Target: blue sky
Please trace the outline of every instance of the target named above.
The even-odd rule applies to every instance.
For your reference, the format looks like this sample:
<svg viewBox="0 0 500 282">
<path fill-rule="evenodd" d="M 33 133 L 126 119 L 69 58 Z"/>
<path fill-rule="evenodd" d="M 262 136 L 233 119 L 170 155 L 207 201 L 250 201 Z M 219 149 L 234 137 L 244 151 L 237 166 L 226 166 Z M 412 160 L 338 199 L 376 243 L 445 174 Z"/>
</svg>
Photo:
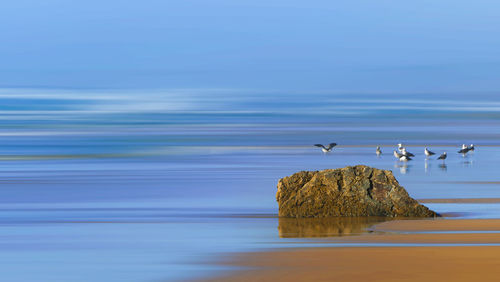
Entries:
<svg viewBox="0 0 500 282">
<path fill-rule="evenodd" d="M 107 1 L 18 0 L 3 2 L 0 11 L 0 87 L 149 88 L 216 88 L 343 91 L 348 92 L 417 92 L 500 91 L 500 4 L 496 1 L 311 1 L 281 0 L 177 0 Z"/>
</svg>

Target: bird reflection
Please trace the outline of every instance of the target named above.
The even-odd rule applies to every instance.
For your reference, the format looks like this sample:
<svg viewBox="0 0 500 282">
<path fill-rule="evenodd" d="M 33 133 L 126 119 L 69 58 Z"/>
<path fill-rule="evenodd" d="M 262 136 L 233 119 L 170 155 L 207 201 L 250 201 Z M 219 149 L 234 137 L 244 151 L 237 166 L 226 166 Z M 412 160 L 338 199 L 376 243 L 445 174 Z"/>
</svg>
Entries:
<svg viewBox="0 0 500 282">
<path fill-rule="evenodd" d="M 424 169 L 427 174 L 429 171 L 430 166 L 427 159 L 426 158 L 424 165 Z"/>
<path fill-rule="evenodd" d="M 462 162 L 463 167 L 472 167 L 473 165 L 473 160 L 467 160 L 469 159 L 465 160 Z"/>
<path fill-rule="evenodd" d="M 409 172 L 409 168 L 412 167 L 407 165 L 409 164 L 405 163 L 395 163 L 394 167 L 397 168 L 399 168 L 401 174 L 406 174 Z"/>
<path fill-rule="evenodd" d="M 439 164 L 438 166 L 440 169 L 441 170 L 446 172 L 447 170 L 447 166 L 444 162 L 443 164 Z"/>
</svg>

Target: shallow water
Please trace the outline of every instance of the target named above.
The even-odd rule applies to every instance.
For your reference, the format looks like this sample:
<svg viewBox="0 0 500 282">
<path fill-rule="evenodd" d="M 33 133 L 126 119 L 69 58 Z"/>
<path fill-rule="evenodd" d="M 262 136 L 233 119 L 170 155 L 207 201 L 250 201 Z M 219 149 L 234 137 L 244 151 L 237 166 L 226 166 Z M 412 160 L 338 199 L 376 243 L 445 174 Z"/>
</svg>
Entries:
<svg viewBox="0 0 500 282">
<path fill-rule="evenodd" d="M 0 131 L 0 232 L 0 270 L 5 281 L 137 281 L 189 279 L 222 270 L 206 262 L 215 262 L 222 253 L 295 246 L 297 242 L 313 243 L 308 237 L 363 232 L 366 223 L 297 224 L 288 225 L 278 220 L 275 196 L 277 179 L 300 170 L 316 170 L 362 164 L 393 170 L 400 183 L 416 198 L 500 198 L 500 180 L 495 163 L 500 156 L 500 99 L 494 95 L 478 94 L 474 102 L 470 102 L 467 95 L 416 96 L 351 95 L 316 93 L 263 93 L 220 91 L 147 91 L 141 92 L 56 90 L 46 89 L 5 89 L 0 91 L 2 127 Z M 467 218 L 500 218 L 500 204 L 428 203 L 429 207 L 441 213 Z M 391 152 L 399 142 L 406 143 L 409 151 L 417 155 L 413 161 L 402 163 L 395 160 Z M 448 151 L 447 161 L 426 160 L 423 155 L 424 145 L 439 153 Z M 324 154 L 310 144 L 339 142 L 332 154 Z M 456 153 L 461 143 L 475 143 L 476 151 L 464 157 Z M 384 153 L 379 158 L 375 154 L 375 146 L 380 144 Z"/>
</svg>

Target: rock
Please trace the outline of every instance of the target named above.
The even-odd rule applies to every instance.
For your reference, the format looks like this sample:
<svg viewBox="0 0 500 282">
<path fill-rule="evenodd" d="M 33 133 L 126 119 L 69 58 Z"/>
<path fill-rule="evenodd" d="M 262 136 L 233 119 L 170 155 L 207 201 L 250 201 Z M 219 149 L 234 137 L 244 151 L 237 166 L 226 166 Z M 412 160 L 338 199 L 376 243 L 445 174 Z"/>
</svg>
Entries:
<svg viewBox="0 0 500 282">
<path fill-rule="evenodd" d="M 397 181 L 391 171 L 378 169 L 361 165 L 335 169 L 329 169 L 321 171 L 302 171 L 279 180 L 276 198 L 279 205 L 279 216 L 299 218 L 312 217 L 368 216 L 399 217 L 438 217 L 437 213 L 418 203 L 415 199 L 411 198 L 407 192 Z"/>
</svg>

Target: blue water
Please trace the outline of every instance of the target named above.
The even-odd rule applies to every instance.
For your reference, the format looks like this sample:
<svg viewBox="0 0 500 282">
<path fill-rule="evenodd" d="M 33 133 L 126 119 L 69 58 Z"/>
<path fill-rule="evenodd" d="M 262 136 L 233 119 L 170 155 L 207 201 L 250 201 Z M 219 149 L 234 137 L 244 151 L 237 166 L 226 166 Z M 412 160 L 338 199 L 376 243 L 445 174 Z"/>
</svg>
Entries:
<svg viewBox="0 0 500 282">
<path fill-rule="evenodd" d="M 0 220 L 0 271 L 4 281 L 133 281 L 178 280 L 200 277 L 225 270 L 215 264 L 221 255 L 234 252 L 293 246 L 313 239 L 280 237 L 275 198 L 277 179 L 300 170 L 315 170 L 361 164 L 392 170 L 402 185 L 416 198 L 469 198 L 500 197 L 500 181 L 496 164 L 500 156 L 500 96 L 478 93 L 471 102 L 470 94 L 406 95 L 384 95 L 328 93 L 290 93 L 225 90 L 154 90 L 134 91 L 102 90 L 2 89 L 0 113 Z M 500 218 L 500 204 L 427 204 L 435 211 L 470 218 Z M 400 141 L 418 157 L 406 164 L 395 161 L 391 152 Z M 425 144 L 438 153 L 448 151 L 447 161 L 425 160 L 423 151 Z M 311 144 L 339 142 L 333 153 L 325 155 Z M 477 151 L 464 157 L 456 153 L 462 143 L 476 143 Z M 376 145 L 382 145 L 383 156 L 375 156 Z"/>
</svg>

